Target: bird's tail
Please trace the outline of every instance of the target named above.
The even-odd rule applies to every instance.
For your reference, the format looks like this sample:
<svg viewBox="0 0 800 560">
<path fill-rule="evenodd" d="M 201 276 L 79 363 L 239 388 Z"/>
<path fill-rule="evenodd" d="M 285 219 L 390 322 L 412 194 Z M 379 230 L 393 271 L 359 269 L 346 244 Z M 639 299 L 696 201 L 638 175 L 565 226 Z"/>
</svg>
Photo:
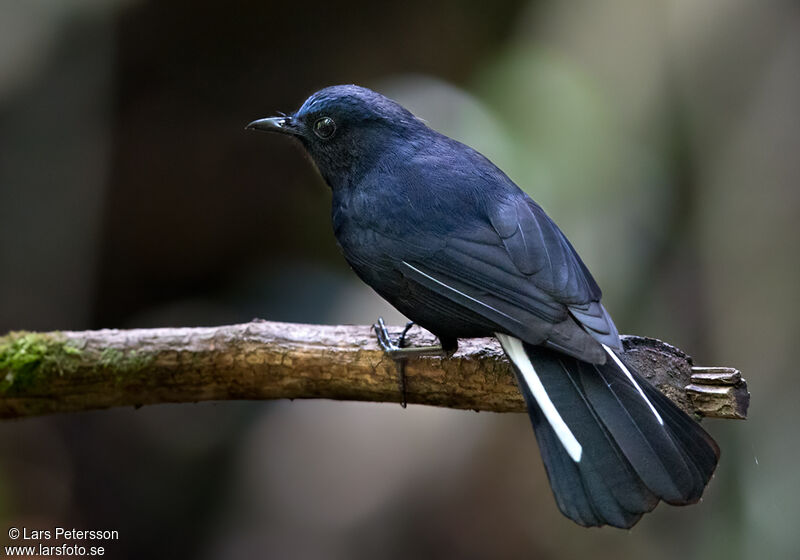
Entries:
<svg viewBox="0 0 800 560">
<path fill-rule="evenodd" d="M 653 509 L 660 499 L 672 505 L 691 504 L 699 500 L 716 467 L 719 457 L 719 449 L 714 440 L 692 419 L 632 369 L 626 367 L 612 350 L 606 347 L 609 357 L 604 365 L 595 365 L 526 344 L 510 335 L 498 334 L 498 338 L 512 363 L 527 406 L 556 502 L 564 515 L 584 526 L 610 525 L 622 528 L 632 527 L 643 514 Z"/>
</svg>

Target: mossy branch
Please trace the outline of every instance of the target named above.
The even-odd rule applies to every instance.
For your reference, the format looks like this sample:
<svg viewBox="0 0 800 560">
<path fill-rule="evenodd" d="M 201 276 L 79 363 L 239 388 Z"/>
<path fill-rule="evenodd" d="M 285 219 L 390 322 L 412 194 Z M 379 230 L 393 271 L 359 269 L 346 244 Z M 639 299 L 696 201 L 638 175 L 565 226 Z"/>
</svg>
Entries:
<svg viewBox="0 0 800 560">
<path fill-rule="evenodd" d="M 175 328 L 39 333 L 16 332 L 0 338 L 0 419 L 148 404 L 243 399 L 319 398 L 388 402 L 400 402 L 396 364 L 379 350 L 370 326 L 326 326 L 256 321 L 245 324 L 207 328 Z M 407 362 L 407 402 L 455 408 L 504 412 L 525 410 L 507 361 L 494 339 L 462 340 L 458 353 L 450 359 L 426 358 Z M 685 411 L 702 416 L 745 418 L 749 396 L 744 379 L 732 368 L 694 368 L 690 356 L 660 341 L 639 337 L 624 337 L 625 359 Z M 433 338 L 426 332 L 414 330 L 410 338 L 411 345 L 431 344 Z"/>
</svg>

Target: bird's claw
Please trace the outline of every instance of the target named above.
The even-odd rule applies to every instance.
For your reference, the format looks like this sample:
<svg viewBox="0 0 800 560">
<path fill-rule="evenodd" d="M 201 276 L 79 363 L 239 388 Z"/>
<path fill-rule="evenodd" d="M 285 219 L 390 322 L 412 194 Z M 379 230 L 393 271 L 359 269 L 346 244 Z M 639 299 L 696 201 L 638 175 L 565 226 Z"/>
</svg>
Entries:
<svg viewBox="0 0 800 560">
<path fill-rule="evenodd" d="M 391 356 L 393 352 L 400 349 L 400 347 L 392 341 L 384 321 L 383 317 L 378 317 L 377 323 L 373 324 L 373 329 L 376 335 L 378 344 L 385 353 Z"/>
<path fill-rule="evenodd" d="M 391 358 L 396 361 L 425 356 L 444 356 L 448 354 L 441 345 L 435 345 L 411 347 L 406 347 L 406 338 L 409 331 L 416 323 L 408 321 L 397 342 L 392 341 L 384 321 L 382 317 L 379 317 L 377 323 L 373 324 L 373 329 L 376 335 L 378 344 L 385 353 Z"/>
<path fill-rule="evenodd" d="M 405 409 L 407 405 L 406 392 L 406 380 L 405 369 L 407 360 L 416 357 L 436 355 L 440 356 L 448 354 L 441 345 L 437 345 L 414 347 L 405 347 L 407 334 L 414 325 L 413 321 L 408 322 L 396 342 L 392 341 L 383 318 L 379 317 L 377 322 L 373 326 L 377 339 L 378 344 L 385 353 L 388 356 L 396 362 L 398 367 L 399 386 L 402 397 L 401 406 Z"/>
</svg>

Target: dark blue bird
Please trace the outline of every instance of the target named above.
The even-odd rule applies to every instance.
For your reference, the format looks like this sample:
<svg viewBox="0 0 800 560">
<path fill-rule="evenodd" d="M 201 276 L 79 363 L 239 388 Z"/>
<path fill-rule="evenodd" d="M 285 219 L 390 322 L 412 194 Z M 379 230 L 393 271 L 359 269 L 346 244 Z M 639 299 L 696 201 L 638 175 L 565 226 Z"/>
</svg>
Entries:
<svg viewBox="0 0 800 560">
<path fill-rule="evenodd" d="M 566 237 L 540 207 L 482 154 L 433 130 L 399 104 L 366 88 L 349 85 L 326 88 L 311 95 L 295 114 L 253 121 L 247 128 L 284 133 L 300 140 L 333 192 L 332 218 L 335 235 L 346 259 L 357 275 L 406 316 L 438 337 L 445 352 L 456 350 L 458 338 L 496 336 L 512 363 L 525 400 L 557 504 L 564 515 L 584 526 L 631 527 L 661 500 L 678 506 L 698 502 L 717 465 L 720 451 L 712 438 L 695 422 L 618 358 L 621 346 L 617 329 L 601 302 L 600 288 Z M 396 356 L 405 351 L 390 344 L 383 331 L 383 345 Z"/>
</svg>

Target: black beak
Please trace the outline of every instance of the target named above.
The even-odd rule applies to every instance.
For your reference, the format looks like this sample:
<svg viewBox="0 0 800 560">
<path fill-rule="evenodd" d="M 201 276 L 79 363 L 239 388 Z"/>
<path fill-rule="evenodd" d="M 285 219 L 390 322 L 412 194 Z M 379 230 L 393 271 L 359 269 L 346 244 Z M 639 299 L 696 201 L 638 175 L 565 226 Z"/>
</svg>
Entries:
<svg viewBox="0 0 800 560">
<path fill-rule="evenodd" d="M 256 120 L 250 123 L 246 126 L 246 130 L 254 130 L 268 132 L 274 132 L 298 136 L 301 134 L 301 128 L 296 120 L 289 116 L 284 116 L 280 117 L 273 117 Z"/>
</svg>

